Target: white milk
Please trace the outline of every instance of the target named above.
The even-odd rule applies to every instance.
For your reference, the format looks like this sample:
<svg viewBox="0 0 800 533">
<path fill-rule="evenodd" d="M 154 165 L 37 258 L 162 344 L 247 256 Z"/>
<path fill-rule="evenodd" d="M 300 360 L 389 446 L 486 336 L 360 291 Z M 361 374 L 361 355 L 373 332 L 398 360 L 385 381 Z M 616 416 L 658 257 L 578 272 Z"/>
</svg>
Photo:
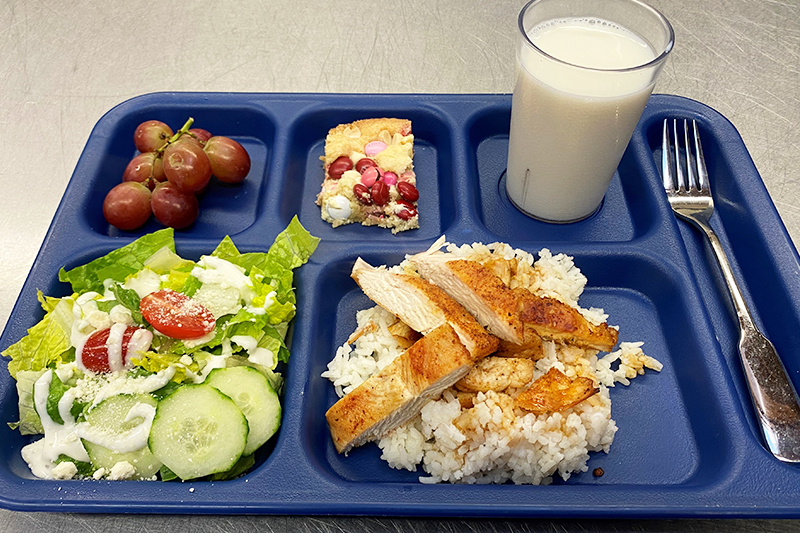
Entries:
<svg viewBox="0 0 800 533">
<path fill-rule="evenodd" d="M 522 211 L 545 220 L 565 222 L 581 219 L 593 213 L 599 205 L 649 97 L 656 79 L 655 69 L 619 70 L 647 64 L 656 58 L 652 48 L 638 36 L 612 23 L 592 18 L 573 18 L 541 23 L 527 32 L 531 41 L 551 58 L 522 41 L 517 61 L 517 78 L 513 98 L 506 188 L 510 198 Z"/>
</svg>

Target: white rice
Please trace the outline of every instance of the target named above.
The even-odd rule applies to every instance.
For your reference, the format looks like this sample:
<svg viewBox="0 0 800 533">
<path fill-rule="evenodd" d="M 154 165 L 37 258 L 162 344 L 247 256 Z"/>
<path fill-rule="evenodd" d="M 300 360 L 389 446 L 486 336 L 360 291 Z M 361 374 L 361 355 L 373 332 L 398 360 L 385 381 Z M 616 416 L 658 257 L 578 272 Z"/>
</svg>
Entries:
<svg viewBox="0 0 800 533">
<path fill-rule="evenodd" d="M 582 376 L 593 378 L 601 391 L 570 409 L 538 416 L 515 407 L 513 395 L 495 392 L 478 393 L 471 408 L 462 408 L 453 389 L 446 390 L 441 397 L 426 404 L 418 416 L 384 436 L 377 444 L 382 451 L 381 457 L 392 468 L 417 471 L 420 465 L 427 475 L 420 476 L 419 482 L 550 484 L 556 474 L 566 481 L 574 473 L 588 471 L 589 452 L 608 452 L 618 428 L 611 416 L 609 389 L 617 383 L 628 385 L 633 377 L 644 373 L 645 368 L 660 371 L 663 365 L 641 352 L 642 343 L 621 342 L 618 350 L 599 358 L 596 351 L 544 341 L 545 357 L 535 362 L 534 381 L 554 366 L 571 378 Z M 517 260 L 519 266 L 507 282 L 511 287 L 522 286 L 539 295 L 555 298 L 576 308 L 592 323 L 604 323 L 607 317 L 602 309 L 581 309 L 577 302 L 588 280 L 565 254 L 552 255 L 548 249 L 541 250 L 537 261 L 528 253 L 501 243 L 475 245 L 446 245 L 446 251 L 456 256 L 484 262 L 494 257 Z M 378 306 L 357 313 L 358 329 L 366 332 L 352 342 L 341 345 L 322 376 L 332 381 L 339 396 L 345 395 L 404 351 L 387 328 L 397 319 Z M 405 261 L 395 270 L 414 270 Z"/>
</svg>

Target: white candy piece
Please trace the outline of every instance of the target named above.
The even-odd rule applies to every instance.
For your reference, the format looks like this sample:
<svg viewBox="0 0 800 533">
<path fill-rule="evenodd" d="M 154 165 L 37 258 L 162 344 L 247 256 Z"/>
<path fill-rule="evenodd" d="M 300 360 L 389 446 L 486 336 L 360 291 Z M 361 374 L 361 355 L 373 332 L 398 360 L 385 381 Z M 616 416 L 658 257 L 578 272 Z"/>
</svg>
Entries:
<svg viewBox="0 0 800 533">
<path fill-rule="evenodd" d="M 330 198 L 327 203 L 326 208 L 328 215 L 332 218 L 338 220 L 345 220 L 350 217 L 351 213 L 350 201 L 344 196 L 340 195 L 337 195 Z"/>
</svg>

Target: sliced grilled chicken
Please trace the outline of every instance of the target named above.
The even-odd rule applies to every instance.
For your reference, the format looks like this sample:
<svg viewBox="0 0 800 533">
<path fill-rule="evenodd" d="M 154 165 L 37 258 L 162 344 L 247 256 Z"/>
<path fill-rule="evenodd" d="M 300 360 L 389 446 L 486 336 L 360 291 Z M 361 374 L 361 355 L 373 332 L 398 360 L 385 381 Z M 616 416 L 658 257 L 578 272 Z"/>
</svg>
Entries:
<svg viewBox="0 0 800 533">
<path fill-rule="evenodd" d="M 397 318 L 387 329 L 401 348 L 407 349 L 421 338 L 421 334 L 415 331 Z M 358 329 L 348 338 L 347 343 L 352 344 L 356 342 L 363 335 L 377 331 L 380 327 L 375 323 L 371 321 Z"/>
<path fill-rule="evenodd" d="M 571 379 L 554 366 L 532 384 L 530 388 L 522 392 L 516 399 L 516 406 L 536 414 L 559 412 L 574 406 L 599 392 L 592 379 L 585 377 L 578 377 Z"/>
<path fill-rule="evenodd" d="M 461 259 L 454 259 L 452 255 L 430 249 L 428 251 L 412 256 L 410 260 L 422 276 L 439 287 L 473 314 L 481 325 L 491 333 L 504 340 L 518 344 L 523 343 L 523 327 L 517 312 L 517 298 L 498 276 L 478 262 Z"/>
<path fill-rule="evenodd" d="M 604 351 L 611 351 L 618 339 L 618 331 L 604 323 L 599 325 L 595 325 L 587 321 L 579 311 L 555 299 L 547 297 L 540 297 L 525 289 L 518 288 L 512 291 L 517 294 L 519 302 L 519 316 L 526 328 L 531 328 L 544 339 L 561 341 L 567 344 Z"/>
<path fill-rule="evenodd" d="M 455 388 L 463 392 L 486 392 L 490 391 L 503 392 L 510 388 L 523 388 L 533 380 L 534 366 L 534 360 L 522 358 L 488 356 L 478 362 L 467 375 L 455 384 Z"/>
<path fill-rule="evenodd" d="M 533 327 L 524 327 L 523 343 L 517 344 L 501 339 L 499 343 L 498 348 L 492 355 L 502 357 L 511 357 L 533 359 L 531 360 L 536 361 L 544 357 L 542 337 L 534 331 Z"/>
<path fill-rule="evenodd" d="M 617 341 L 618 332 L 605 324 L 595 326 L 589 322 L 575 309 L 553 298 L 540 297 L 523 288 L 509 289 L 497 274 L 497 268 L 486 267 L 475 261 L 453 259 L 452 255 L 431 249 L 410 258 L 422 276 L 436 284 L 475 315 L 480 323 L 501 339 L 500 349 L 504 356 L 515 351 L 536 356 L 540 351 L 540 343 L 536 336 L 551 340 L 558 340 L 583 347 L 607 351 L 611 350 Z M 502 263 L 494 262 L 495 267 Z"/>
<path fill-rule="evenodd" d="M 467 374 L 475 363 L 475 359 L 464 346 L 455 330 L 447 323 L 443 323 L 428 333 L 381 371 L 371 377 L 336 403 L 327 411 L 326 416 L 335 447 L 339 453 L 346 453 L 351 449 L 378 438 L 417 415 L 424 405 Z"/>
<path fill-rule="evenodd" d="M 403 349 L 408 349 L 423 336 L 400 320 L 398 319 L 393 324 L 388 327 L 388 330 Z"/>
<path fill-rule="evenodd" d="M 367 296 L 376 303 L 393 314 L 414 330 L 426 335 L 446 322 L 453 328 L 464 345 L 476 360 L 493 352 L 497 347 L 498 339 L 486 331 L 465 308 L 439 288 L 424 279 L 409 275 L 389 272 L 385 267 L 373 267 L 358 257 L 353 267 L 351 275 Z"/>
</svg>

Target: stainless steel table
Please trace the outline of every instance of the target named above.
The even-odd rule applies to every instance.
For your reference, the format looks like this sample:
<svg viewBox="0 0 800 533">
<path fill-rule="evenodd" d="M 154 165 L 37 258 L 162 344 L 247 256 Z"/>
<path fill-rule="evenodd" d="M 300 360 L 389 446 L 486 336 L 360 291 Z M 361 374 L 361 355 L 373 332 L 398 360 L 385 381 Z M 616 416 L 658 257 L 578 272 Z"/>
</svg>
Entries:
<svg viewBox="0 0 800 533">
<path fill-rule="evenodd" d="M 0 4 L 0 209 L 0 327 L 4 326 L 90 131 L 98 119 L 114 105 L 136 95 L 157 91 L 425 93 L 509 93 L 512 88 L 514 26 L 522 1 L 461 2 L 453 0 L 388 0 L 384 2 L 283 0 L 226 2 L 176 0 L 169 2 L 75 2 L 3 0 Z M 673 22 L 677 45 L 655 91 L 686 96 L 710 105 L 729 118 L 739 130 L 794 241 L 800 239 L 800 4 L 794 1 L 732 0 L 651 0 Z M 800 529 L 800 522 L 774 521 L 572 521 L 432 520 L 361 518 L 136 516 L 101 516 L 0 512 L 0 530 L 5 531 L 245 531 L 603 531 L 744 530 L 787 531 Z"/>
</svg>

